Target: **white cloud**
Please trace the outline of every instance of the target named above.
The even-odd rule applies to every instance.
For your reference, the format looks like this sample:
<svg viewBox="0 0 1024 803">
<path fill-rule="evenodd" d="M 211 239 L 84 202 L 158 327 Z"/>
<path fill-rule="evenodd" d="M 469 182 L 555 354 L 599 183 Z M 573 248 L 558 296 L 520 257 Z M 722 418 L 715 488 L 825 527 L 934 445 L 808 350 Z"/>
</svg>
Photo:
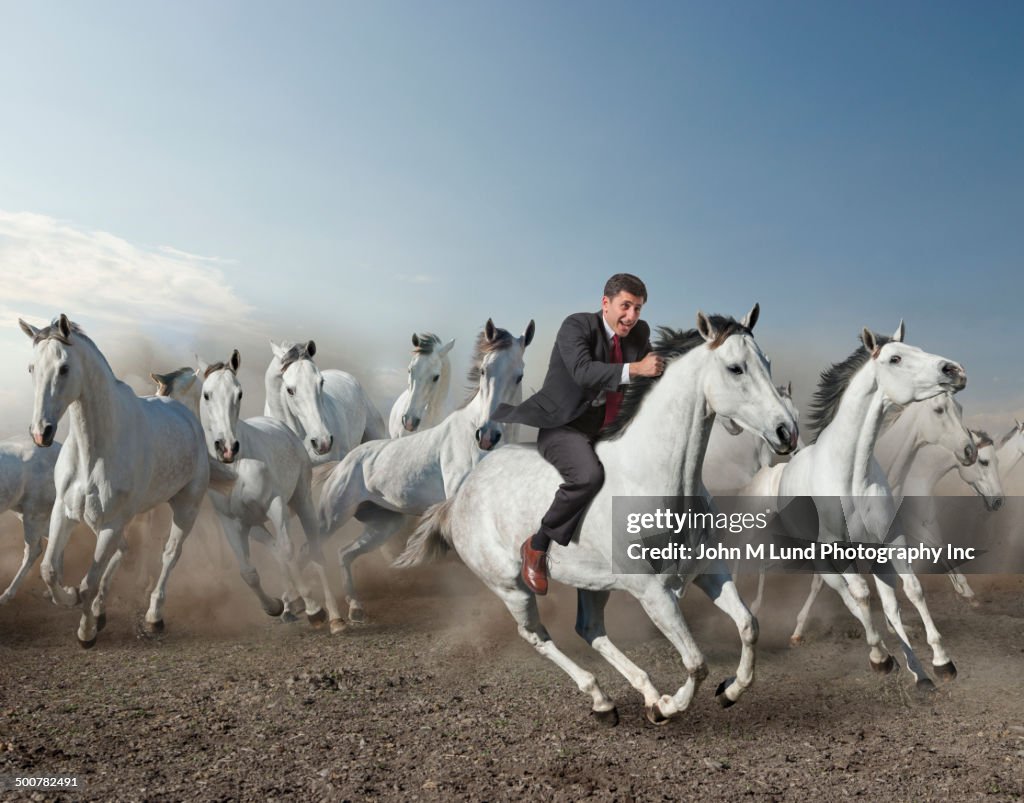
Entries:
<svg viewBox="0 0 1024 803">
<path fill-rule="evenodd" d="M 201 325 L 241 327 L 253 310 L 235 294 L 220 266 L 229 264 L 227 260 L 193 255 L 168 246 L 147 247 L 133 244 L 113 234 L 88 229 L 42 215 L 23 212 L 13 213 L 0 210 L 0 279 L 4 285 L 0 298 L 0 318 L 9 320 L 27 315 L 48 320 L 61 311 L 79 321 L 146 322 L 181 330 L 192 330 Z"/>
</svg>

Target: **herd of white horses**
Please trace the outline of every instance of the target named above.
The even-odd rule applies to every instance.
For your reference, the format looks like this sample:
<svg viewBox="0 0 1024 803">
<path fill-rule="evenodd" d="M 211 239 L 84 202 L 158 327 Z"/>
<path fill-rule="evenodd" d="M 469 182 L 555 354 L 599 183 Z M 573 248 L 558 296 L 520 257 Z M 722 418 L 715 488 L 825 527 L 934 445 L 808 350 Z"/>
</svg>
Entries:
<svg viewBox="0 0 1024 803">
<path fill-rule="evenodd" d="M 355 376 L 317 367 L 315 342 L 271 344 L 264 415 L 241 420 L 240 354 L 235 350 L 226 361 L 152 374 L 157 393 L 142 397 L 117 378 L 97 345 L 63 314 L 43 329 L 19 322 L 32 344 L 30 367 L 35 392 L 29 437 L 0 443 L 0 511 L 15 510 L 24 525 L 24 559 L 0 600 L 9 602 L 42 552 L 41 575 L 55 604 L 82 609 L 76 638 L 90 648 L 103 628 L 110 585 L 127 546 L 124 530 L 134 518 L 166 502 L 173 517 L 145 617 L 146 627 L 160 632 L 169 577 L 208 494 L 243 577 L 268 615 L 286 617 L 302 608 L 314 625 L 328 619 L 332 634 L 367 618 L 352 573 L 354 559 L 402 533 L 410 538 L 395 567 L 418 566 L 451 550 L 505 603 L 525 640 L 567 673 L 592 700 L 592 711 L 602 722 L 618 722 L 615 706 L 592 675 L 555 646 L 541 622 L 536 598 L 520 580 L 519 544 L 537 528 L 561 478 L 513 428 L 491 420 L 499 404 L 521 402 L 525 351 L 535 335 L 532 321 L 518 337 L 488 321 L 474 343 L 467 398 L 446 416 L 452 344 L 430 334 L 413 334 L 408 386 L 384 421 Z M 930 496 L 939 480 L 954 470 L 994 511 L 1003 503 L 1001 479 L 1024 455 L 1024 428 L 1018 423 L 1000 440 L 967 428 L 954 394 L 967 384 L 959 363 L 906 344 L 903 323 L 890 338 L 863 329 L 858 350 L 822 373 L 811 413 L 812 437 L 797 439 L 798 418 L 789 387 L 774 384 L 768 360 L 753 337 L 758 305 L 741 320 L 699 313 L 695 330 L 660 329 L 654 347 L 667 361 L 661 378 L 630 383 L 618 420 L 595 445 L 607 478 L 570 546 L 551 546 L 550 577 L 578 590 L 577 632 L 643 696 L 649 720 L 661 724 L 687 709 L 708 670 L 684 617 L 680 597 L 692 583 L 734 621 L 742 643 L 739 666 L 715 691 L 723 706 L 734 704 L 753 681 L 763 576 L 754 606 L 746 607 L 726 566 L 683 561 L 661 574 L 621 574 L 613 572 L 612 501 L 615 496 L 756 496 L 780 501 L 800 497 L 870 500 L 858 510 L 856 532 L 836 510 L 819 509 L 819 541 L 883 541 L 901 496 Z M 873 580 L 885 617 L 919 689 L 934 686 L 910 645 L 895 594 L 898 583 L 922 617 L 936 677 L 951 680 L 957 673 L 910 566 L 894 562 L 892 574 L 816 574 L 791 640 L 799 644 L 814 597 L 827 583 L 864 628 L 872 668 L 889 673 L 896 665 L 871 617 L 869 580 Z M 681 656 L 686 678 L 673 694 L 660 694 L 647 674 L 609 640 L 603 614 L 612 589 L 630 593 Z M 78 586 L 64 585 L 63 554 L 75 524 L 84 523 L 97 534 L 92 563 Z M 346 615 L 338 608 L 323 547 L 353 517 L 362 524 L 362 534 L 338 550 Z M 280 597 L 266 592 L 250 557 L 250 536 L 267 545 L 279 570 Z M 905 537 L 935 543 L 942 535 L 933 510 L 907 521 Z M 952 573 L 955 590 L 974 604 L 975 596 L 964 576 Z M 53 440 L 65 414 L 70 422 L 63 445 Z"/>
</svg>

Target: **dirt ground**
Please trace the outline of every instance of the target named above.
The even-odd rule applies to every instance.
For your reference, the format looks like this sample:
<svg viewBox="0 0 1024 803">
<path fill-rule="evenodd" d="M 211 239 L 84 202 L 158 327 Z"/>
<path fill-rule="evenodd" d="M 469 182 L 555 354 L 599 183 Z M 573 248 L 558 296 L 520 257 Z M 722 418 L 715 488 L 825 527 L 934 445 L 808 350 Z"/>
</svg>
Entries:
<svg viewBox="0 0 1024 803">
<path fill-rule="evenodd" d="M 691 709 L 663 728 L 648 724 L 640 696 L 572 632 L 576 596 L 561 588 L 542 601 L 542 614 L 555 641 L 592 672 L 618 705 L 621 723 L 612 729 L 591 718 L 588 699 L 562 673 L 521 640 L 501 604 L 455 559 L 404 574 L 387 570 L 383 558 L 365 558 L 364 597 L 372 622 L 335 636 L 302 622 L 287 624 L 266 618 L 223 551 L 191 543 L 169 587 L 165 634 L 149 638 L 140 627 L 144 605 L 129 563 L 116 584 L 107 627 L 93 650 L 83 652 L 74 638 L 78 612 L 55 607 L 46 599 L 36 570 L 16 600 L 0 610 L 0 775 L 76 775 L 81 786 L 61 799 L 204 800 L 507 800 L 847 799 L 889 800 L 1018 799 L 1024 796 L 1024 578 L 973 578 L 985 605 L 976 611 L 957 601 L 945 577 L 924 578 L 932 609 L 960 675 L 928 696 L 917 693 L 906 670 L 883 677 L 871 673 L 860 629 L 832 593 L 824 592 L 802 648 L 789 649 L 786 638 L 808 582 L 806 577 L 773 576 L 762 613 L 756 684 L 736 706 L 723 711 L 712 696 L 720 680 L 733 673 L 740 649 L 733 624 L 694 589 L 682 604 L 711 670 Z M 612 598 L 608 633 L 651 677 L 662 693 L 674 691 L 684 679 L 679 658 L 631 600 Z M 920 625 L 910 628 L 920 657 L 931 662 Z M 8 561 L 18 542 L 6 536 L 0 543 Z M 81 565 L 69 560 L 68 577 L 78 582 Z M 37 792 L 25 799 L 55 800 L 55 794 Z M 753 577 L 740 584 L 749 600 Z M 919 622 L 904 603 L 905 621 Z"/>
</svg>

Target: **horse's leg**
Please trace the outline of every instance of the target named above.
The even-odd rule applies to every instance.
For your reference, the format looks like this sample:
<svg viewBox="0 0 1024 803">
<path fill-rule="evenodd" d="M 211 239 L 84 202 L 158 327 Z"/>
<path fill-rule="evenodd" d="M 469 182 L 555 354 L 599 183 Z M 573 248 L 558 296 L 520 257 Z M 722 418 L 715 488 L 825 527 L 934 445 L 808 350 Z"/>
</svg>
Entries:
<svg viewBox="0 0 1024 803">
<path fill-rule="evenodd" d="M 95 612 L 94 602 L 98 594 L 103 576 L 113 556 L 122 543 L 123 529 L 121 525 L 108 525 L 98 532 L 93 561 L 79 588 L 82 613 L 77 635 L 80 645 L 87 649 L 95 645 L 97 633 L 97 618 Z"/>
<path fill-rule="evenodd" d="M 633 593 L 649 617 L 679 653 L 688 676 L 684 684 L 672 695 L 663 695 L 654 707 L 648 709 L 647 716 L 651 722 L 658 724 L 688 708 L 700 684 L 707 675 L 706 663 L 682 615 L 676 593 L 654 579 L 642 594 Z"/>
<path fill-rule="evenodd" d="M 535 595 L 517 588 L 497 587 L 492 586 L 492 590 L 499 596 L 517 623 L 519 635 L 537 650 L 540 654 L 554 663 L 569 675 L 581 691 L 590 695 L 592 699 L 592 711 L 599 719 L 613 725 L 617 723 L 618 719 L 614 703 L 600 688 L 593 674 L 580 667 L 557 648 L 550 638 L 540 619 Z"/>
<path fill-rule="evenodd" d="M 941 637 L 928 608 L 920 581 L 907 564 L 899 567 L 904 592 L 918 611 L 924 625 L 926 633 L 926 638 L 933 652 L 933 667 L 938 677 L 945 680 L 951 680 L 956 677 L 957 672 L 942 643 Z"/>
<path fill-rule="evenodd" d="M 887 650 L 872 620 L 870 610 L 870 592 L 866 581 L 857 574 L 849 574 L 821 573 L 822 580 L 837 592 L 848 609 L 862 625 L 869 648 L 869 660 L 873 670 L 884 674 L 890 672 L 896 665 L 894 660 Z"/>
<path fill-rule="evenodd" d="M 306 604 L 293 579 L 290 568 L 287 563 L 282 561 L 277 551 L 277 537 L 273 534 L 263 525 L 257 525 L 249 528 L 246 537 L 246 547 L 248 551 L 248 543 L 253 539 L 265 545 L 271 552 L 278 564 L 284 589 L 279 600 L 285 606 L 279 617 L 286 623 L 293 623 L 299 620 L 298 614 L 305 611 Z M 274 608 L 278 604 L 274 601 Z M 247 557 L 250 552 L 246 551 Z"/>
<path fill-rule="evenodd" d="M 7 603 L 14 598 L 18 588 L 31 569 L 42 552 L 43 547 L 42 540 L 47 531 L 48 521 L 47 517 L 31 516 L 25 516 L 23 520 L 24 548 L 22 562 L 17 572 L 8 587 L 0 596 L 0 605 Z"/>
<path fill-rule="evenodd" d="M 52 510 L 49 523 L 47 544 L 41 566 L 41 575 L 50 592 L 51 598 L 56 604 L 66 607 L 75 607 L 80 601 L 78 588 L 63 586 L 63 554 L 75 522 L 65 515 L 63 502 L 57 499 Z"/>
<path fill-rule="evenodd" d="M 914 676 L 918 689 L 934 689 L 934 684 L 928 677 L 912 649 L 909 638 L 903 625 L 895 591 L 896 575 L 892 573 L 884 575 L 878 574 L 874 575 L 876 587 L 881 600 L 886 619 L 899 639 L 907 661 L 908 667 Z"/>
<path fill-rule="evenodd" d="M 221 522 L 224 533 L 230 547 L 235 554 L 239 567 L 241 577 L 258 598 L 263 609 L 271 618 L 280 616 L 285 612 L 286 607 L 282 600 L 267 595 L 262 587 L 258 573 L 250 560 L 249 538 L 250 528 L 238 520 L 227 516 L 221 516 Z"/>
<path fill-rule="evenodd" d="M 201 495 L 196 498 L 187 497 L 182 499 L 176 497 L 170 501 L 172 512 L 172 520 L 170 532 L 163 552 L 161 569 L 156 585 L 150 597 L 150 606 L 145 618 L 147 629 L 151 632 L 159 632 L 164 629 L 163 610 L 166 594 L 166 588 L 170 574 L 180 557 L 183 542 L 191 530 L 198 515 Z"/>
<path fill-rule="evenodd" d="M 763 567 L 759 569 L 758 576 L 757 594 L 749 608 L 751 613 L 755 615 L 758 613 L 763 602 L 766 579 L 766 571 Z"/>
<path fill-rule="evenodd" d="M 954 570 L 949 572 L 949 578 L 957 594 L 962 598 L 973 608 L 979 607 L 980 603 L 975 593 L 969 584 L 965 575 Z"/>
<path fill-rule="evenodd" d="M 275 525 L 277 532 L 273 547 L 284 575 L 297 590 L 303 602 L 308 621 L 315 626 L 320 626 L 327 617 L 320 605 L 312 596 L 308 583 L 304 580 L 302 571 L 297 568 L 294 559 L 295 555 L 289 530 L 290 511 L 281 497 L 274 497 L 268 508 L 268 516 Z"/>
<path fill-rule="evenodd" d="M 408 517 L 404 514 L 377 508 L 370 516 L 363 534 L 353 542 L 339 550 L 339 559 L 342 571 L 342 588 L 349 605 L 349 621 L 359 623 L 367 621 L 363 606 L 355 593 L 352 571 L 352 564 L 357 557 L 377 548 L 402 529 Z"/>
<path fill-rule="evenodd" d="M 790 646 L 799 646 L 803 640 L 803 633 L 807 623 L 809 615 L 817 596 L 825 582 L 821 574 L 815 573 L 812 577 L 811 587 L 807 599 L 798 614 L 795 628 L 789 640 Z"/>
<path fill-rule="evenodd" d="M 715 693 L 723 707 L 727 707 L 736 702 L 754 681 L 755 648 L 759 633 L 757 621 L 743 602 L 739 595 L 735 584 L 725 568 L 724 562 L 719 562 L 716 573 L 703 573 L 696 576 L 693 581 L 714 603 L 721 610 L 731 617 L 736 624 L 741 640 L 741 655 L 735 677 L 727 678 L 720 684 Z"/>
<path fill-rule="evenodd" d="M 105 628 L 106 620 L 105 610 L 106 602 L 112 580 L 128 548 L 127 537 L 122 530 L 122 534 L 118 548 L 108 562 L 100 580 L 98 592 L 92 603 L 93 613 L 96 620 L 96 631 L 100 632 Z"/>
<path fill-rule="evenodd" d="M 622 675 L 627 679 L 631 686 L 643 695 L 649 718 L 662 697 L 651 681 L 647 673 L 635 664 L 616 647 L 607 636 L 604 623 L 604 609 L 610 595 L 610 591 L 595 591 L 578 589 L 578 609 L 575 629 L 578 634 Z M 664 721 L 666 717 L 662 716 L 651 721 Z"/>
<path fill-rule="evenodd" d="M 346 623 L 340 611 L 329 581 L 328 573 L 321 553 L 318 560 L 313 560 L 314 569 L 321 583 L 329 618 L 329 626 L 332 634 L 340 633 L 345 629 Z M 319 525 L 311 495 L 304 493 L 297 493 L 293 501 L 293 509 L 298 517 L 307 540 L 307 544 L 319 539 Z"/>
</svg>

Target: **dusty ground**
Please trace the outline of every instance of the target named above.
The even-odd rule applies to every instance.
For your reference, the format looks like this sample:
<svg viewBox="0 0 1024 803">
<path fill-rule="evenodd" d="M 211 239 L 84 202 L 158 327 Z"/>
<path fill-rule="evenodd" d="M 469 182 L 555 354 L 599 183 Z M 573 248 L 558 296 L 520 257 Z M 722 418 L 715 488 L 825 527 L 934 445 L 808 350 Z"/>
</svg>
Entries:
<svg viewBox="0 0 1024 803">
<path fill-rule="evenodd" d="M 590 718 L 588 699 L 557 669 L 520 640 L 501 605 L 455 561 L 401 575 L 377 567 L 365 597 L 373 623 L 338 635 L 266 619 L 224 557 L 191 549 L 171 584 L 164 635 L 153 639 L 139 633 L 142 605 L 127 568 L 97 647 L 85 653 L 73 638 L 78 615 L 45 601 L 37 572 L 12 604 L 0 609 L 0 774 L 77 775 L 81 788 L 66 799 L 228 800 L 544 799 L 567 800 L 762 799 L 1004 800 L 1024 797 L 1024 583 L 1020 577 L 975 582 L 987 605 L 977 612 L 956 601 L 945 578 L 926 578 L 930 601 L 961 676 L 924 698 L 913 691 L 906 671 L 882 678 L 871 673 L 858 627 L 831 594 L 824 594 L 803 649 L 790 650 L 785 640 L 807 578 L 774 577 L 769 586 L 769 610 L 763 612 L 756 686 L 737 705 L 722 711 L 711 696 L 719 681 L 734 670 L 739 644 L 730 622 L 692 590 L 683 604 L 712 671 L 690 711 L 660 729 L 645 722 L 641 698 L 573 633 L 574 595 L 560 592 L 543 601 L 543 615 L 555 640 L 591 670 L 618 704 L 622 723 L 611 729 Z M 609 633 L 667 693 L 682 682 L 681 662 L 629 599 L 612 600 Z M 930 660 L 918 626 L 911 630 L 923 659 Z M 220 567 L 200 581 L 194 571 L 199 564 Z"/>
</svg>

